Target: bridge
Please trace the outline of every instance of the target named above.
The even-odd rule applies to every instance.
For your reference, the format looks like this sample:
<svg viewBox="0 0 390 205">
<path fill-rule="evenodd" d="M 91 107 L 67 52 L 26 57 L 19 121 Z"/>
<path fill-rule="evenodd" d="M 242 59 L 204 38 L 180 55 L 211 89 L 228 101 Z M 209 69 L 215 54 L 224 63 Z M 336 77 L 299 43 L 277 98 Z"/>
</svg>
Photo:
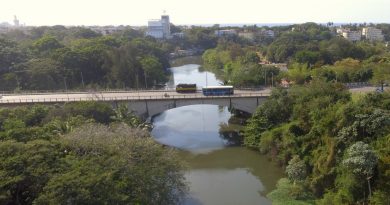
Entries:
<svg viewBox="0 0 390 205">
<path fill-rule="evenodd" d="M 98 101 L 111 103 L 116 106 L 120 103 L 124 103 L 127 105 L 128 109 L 133 111 L 139 116 L 145 117 L 155 115 L 170 109 L 183 106 L 199 104 L 211 104 L 223 106 L 226 106 L 250 113 L 253 113 L 260 104 L 269 96 L 271 91 L 268 88 L 263 90 L 235 90 L 235 95 L 225 96 L 204 96 L 201 92 L 181 94 L 177 93 L 173 90 L 159 90 L 137 91 L 117 91 L 95 92 L 70 92 L 48 93 L 34 93 L 12 94 L 3 94 L 0 100 L 0 107 L 8 106 L 10 107 L 19 105 L 36 104 L 49 104 L 73 102 L 88 101 Z"/>
</svg>

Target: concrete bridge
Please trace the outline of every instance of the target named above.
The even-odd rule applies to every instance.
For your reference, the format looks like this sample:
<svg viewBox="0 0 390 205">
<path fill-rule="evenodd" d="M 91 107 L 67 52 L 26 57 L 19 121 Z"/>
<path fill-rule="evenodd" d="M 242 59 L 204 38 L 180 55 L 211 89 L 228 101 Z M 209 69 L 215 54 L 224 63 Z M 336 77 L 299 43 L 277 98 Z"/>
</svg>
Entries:
<svg viewBox="0 0 390 205">
<path fill-rule="evenodd" d="M 201 104 L 209 104 L 226 106 L 250 113 L 253 113 L 256 109 L 270 94 L 270 89 L 264 90 L 235 90 L 235 95 L 225 96 L 204 96 L 201 92 L 184 94 L 179 94 L 172 90 L 138 91 L 121 91 L 99 92 L 77 92 L 55 93 L 39 93 L 9 94 L 3 95 L 0 99 L 0 106 L 12 106 L 41 103 L 42 104 L 48 104 L 74 102 L 85 101 L 96 101 L 109 102 L 116 106 L 120 103 L 125 103 L 129 109 L 133 111 L 138 115 L 144 117 L 152 116 L 173 108 L 190 105 Z"/>
</svg>

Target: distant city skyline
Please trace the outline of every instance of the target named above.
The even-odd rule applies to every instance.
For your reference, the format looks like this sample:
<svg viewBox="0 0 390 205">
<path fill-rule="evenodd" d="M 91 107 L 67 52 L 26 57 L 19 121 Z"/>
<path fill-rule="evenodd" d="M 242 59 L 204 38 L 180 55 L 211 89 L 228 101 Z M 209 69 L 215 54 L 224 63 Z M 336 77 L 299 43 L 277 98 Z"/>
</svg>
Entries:
<svg viewBox="0 0 390 205">
<path fill-rule="evenodd" d="M 148 19 L 158 19 L 165 9 L 170 16 L 171 22 L 177 25 L 248 24 L 285 24 L 311 22 L 322 23 L 330 22 L 339 23 L 390 23 L 389 0 L 373 0 L 369 1 L 363 0 L 323 0 L 319 1 L 313 0 L 274 0 L 270 1 L 258 0 L 242 0 L 238 1 L 206 0 L 189 1 L 177 0 L 144 0 L 140 1 L 126 0 L 66 0 L 1 0 L 0 5 L 2 9 L 0 16 L 0 23 L 5 22 L 13 24 L 14 14 L 18 17 L 20 23 L 33 26 L 48 25 L 126 25 L 138 26 L 147 25 Z"/>
</svg>

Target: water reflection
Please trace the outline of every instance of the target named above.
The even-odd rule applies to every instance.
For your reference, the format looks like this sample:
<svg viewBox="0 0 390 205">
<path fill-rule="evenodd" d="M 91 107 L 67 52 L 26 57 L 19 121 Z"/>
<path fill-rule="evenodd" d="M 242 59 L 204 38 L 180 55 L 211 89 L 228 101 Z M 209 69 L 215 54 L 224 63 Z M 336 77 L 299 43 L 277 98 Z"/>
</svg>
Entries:
<svg viewBox="0 0 390 205">
<path fill-rule="evenodd" d="M 224 135 L 219 133 L 222 124 L 227 124 L 231 115 L 225 106 L 219 109 L 217 105 L 192 105 L 190 106 L 186 106 L 166 111 L 153 118 L 154 129 L 152 130 L 152 134 L 159 143 L 198 153 L 202 153 L 224 148 L 224 147 L 230 143 L 227 139 L 223 137 Z"/>
<path fill-rule="evenodd" d="M 275 188 L 276 181 L 282 176 L 282 170 L 268 161 L 265 156 L 261 156 L 257 152 L 238 146 L 242 143 L 242 138 L 239 134 L 244 120 L 240 118 L 233 118 L 227 107 L 212 105 L 192 105 L 168 110 L 153 118 L 154 129 L 152 130 L 152 134 L 159 143 L 178 148 L 180 149 L 180 156 L 189 164 L 190 168 L 185 177 L 190 184 L 190 194 L 184 202 L 185 205 L 198 205 L 205 204 L 220 205 L 255 204 L 270 204 L 269 200 L 265 198 L 266 193 Z M 220 81 L 212 73 L 199 71 L 199 65 L 191 64 L 187 65 L 171 68 L 173 75 L 167 86 L 173 88 L 179 83 L 196 83 L 198 88 L 207 85 L 219 85 Z"/>
<path fill-rule="evenodd" d="M 265 196 L 269 191 L 275 188 L 275 182 L 282 174 L 280 169 L 269 162 L 265 157 L 261 156 L 256 152 L 242 147 L 231 147 L 204 154 L 196 154 L 189 152 L 180 152 L 183 159 L 189 163 L 191 171 L 186 174 L 187 180 L 191 182 L 191 190 L 190 195 L 186 200 L 184 204 L 264 204 L 272 204 Z"/>
</svg>

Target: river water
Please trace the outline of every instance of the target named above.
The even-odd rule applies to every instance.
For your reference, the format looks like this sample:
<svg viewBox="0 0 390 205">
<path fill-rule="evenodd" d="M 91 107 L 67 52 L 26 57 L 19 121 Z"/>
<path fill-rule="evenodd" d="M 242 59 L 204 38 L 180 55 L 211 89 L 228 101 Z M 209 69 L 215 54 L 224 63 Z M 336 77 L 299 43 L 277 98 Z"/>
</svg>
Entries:
<svg viewBox="0 0 390 205">
<path fill-rule="evenodd" d="M 234 123 L 241 120 L 234 119 L 228 108 L 215 105 L 192 105 L 168 110 L 152 118 L 154 126 L 152 133 L 156 141 L 162 144 L 178 148 L 181 156 L 189 165 L 189 169 L 186 173 L 186 178 L 189 184 L 190 190 L 189 196 L 184 201 L 185 205 L 232 205 L 271 204 L 271 202 L 264 196 L 275 187 L 277 180 L 283 176 L 282 170 L 259 153 L 240 146 L 241 138 L 238 133 L 242 126 Z M 216 85 L 220 84 L 213 73 L 202 71 L 198 64 L 188 64 L 171 68 L 172 77 L 168 84 L 170 88 L 179 83 L 196 83 L 198 87 L 209 85 Z"/>
</svg>

